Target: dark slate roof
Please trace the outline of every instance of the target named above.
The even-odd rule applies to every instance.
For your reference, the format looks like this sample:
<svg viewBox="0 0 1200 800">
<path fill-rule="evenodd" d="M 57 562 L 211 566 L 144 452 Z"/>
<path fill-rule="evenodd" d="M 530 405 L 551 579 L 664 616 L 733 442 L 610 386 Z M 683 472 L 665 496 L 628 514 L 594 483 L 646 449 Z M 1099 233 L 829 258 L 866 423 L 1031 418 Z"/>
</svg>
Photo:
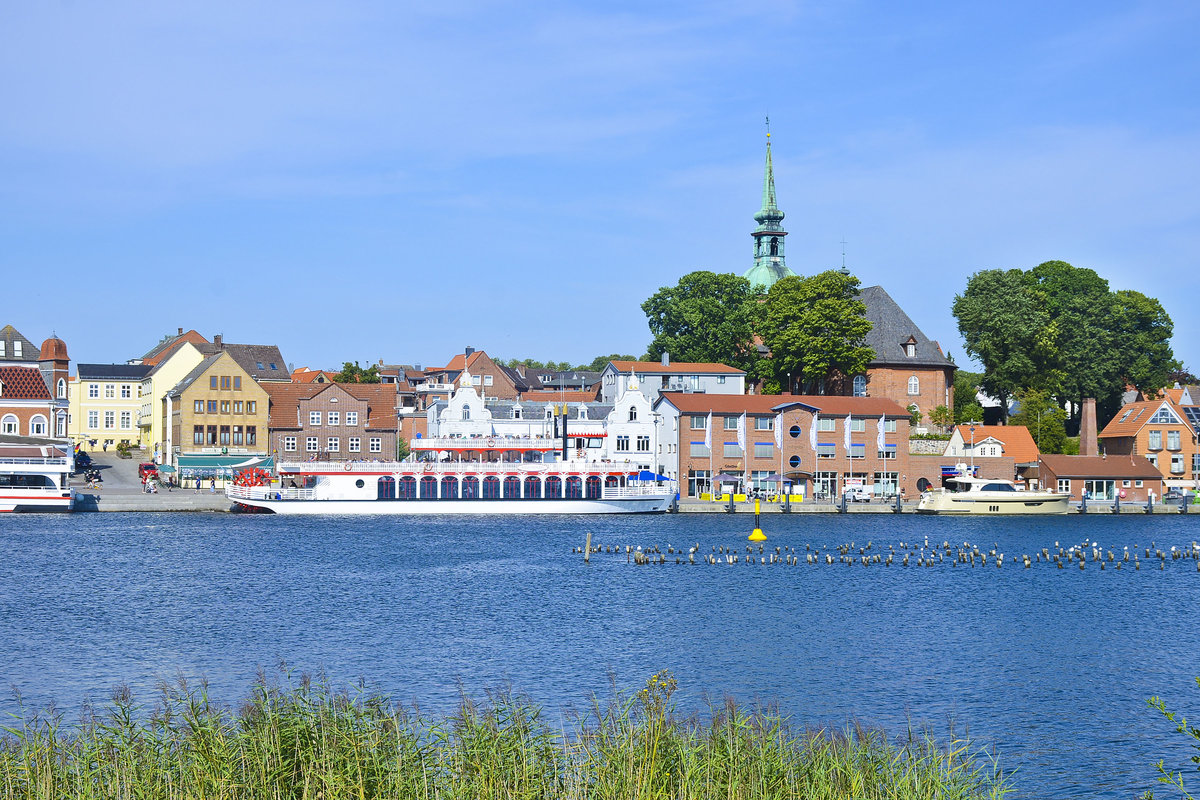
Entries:
<svg viewBox="0 0 1200 800">
<path fill-rule="evenodd" d="M 25 337 L 11 325 L 5 325 L 0 331 L 0 338 L 4 343 L 3 352 L 0 356 L 0 362 L 39 362 L 40 348 Z M 17 341 L 21 342 L 22 352 L 19 357 L 14 355 L 14 345 Z"/>
<path fill-rule="evenodd" d="M 210 355 L 202 361 L 178 383 L 169 391 L 167 396 L 172 397 L 178 397 L 193 383 L 198 379 L 219 359 L 222 353 L 219 350 L 217 353 Z"/>
<path fill-rule="evenodd" d="M 77 375 L 80 380 L 95 379 L 141 380 L 147 376 L 152 369 L 151 365 L 137 364 L 89 364 L 79 363 L 77 367 Z"/>
<path fill-rule="evenodd" d="M 520 373 L 515 369 L 497 363 L 497 365 L 512 382 L 517 392 L 520 393 L 528 390 L 530 385 L 526 378 L 522 377 Z"/>
<path fill-rule="evenodd" d="M 1188 421 L 1192 426 L 1196 433 L 1200 435 L 1200 406 L 1183 406 L 1181 407 Z"/>
<path fill-rule="evenodd" d="M 937 345 L 924 334 L 882 287 L 872 286 L 861 289 L 860 298 L 866 306 L 866 317 L 872 324 L 872 330 L 866 335 L 866 344 L 874 350 L 876 356 L 871 365 L 914 365 L 944 367 L 954 367 L 953 363 L 946 358 Z M 915 357 L 905 356 L 904 345 L 910 337 L 916 341 Z"/>
<path fill-rule="evenodd" d="M 198 350 L 206 356 L 226 351 L 256 381 L 270 381 L 291 382 L 291 375 L 278 347 L 274 345 L 257 345 L 224 343 L 220 345 L 214 344 L 196 345 Z"/>
<path fill-rule="evenodd" d="M 48 390 L 46 383 L 40 370 L 34 366 L 5 365 L 0 367 L 0 381 L 3 385 L 0 391 L 0 399 L 51 400 L 52 396 Z"/>
</svg>

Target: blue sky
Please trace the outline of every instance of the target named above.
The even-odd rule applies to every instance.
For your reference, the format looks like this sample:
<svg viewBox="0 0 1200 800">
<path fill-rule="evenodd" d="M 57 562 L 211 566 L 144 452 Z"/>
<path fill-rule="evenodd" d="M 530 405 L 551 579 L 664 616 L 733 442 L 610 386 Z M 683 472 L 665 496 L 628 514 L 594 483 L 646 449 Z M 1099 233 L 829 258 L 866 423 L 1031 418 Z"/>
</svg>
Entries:
<svg viewBox="0 0 1200 800">
<path fill-rule="evenodd" d="M 1060 259 L 1095 269 L 1115 287 L 1158 296 L 1176 322 L 1175 353 L 1199 371 L 1200 107 L 1199 5 L 1192 3 L 594 3 L 108 3 L 3 3 L 0 10 L 0 259 L 7 295 L 2 317 L 36 342 L 57 330 L 76 361 L 103 362 L 135 358 L 179 325 L 240 342 L 277 343 L 295 366 L 334 367 L 347 360 L 443 364 L 468 344 L 497 356 L 588 362 L 599 353 L 642 353 L 650 337 L 640 303 L 694 268 L 742 273 L 751 265 L 751 232 L 760 198 L 765 114 L 771 116 L 779 205 L 787 213 L 788 265 L 802 275 L 839 265 L 844 237 L 848 265 L 866 285 L 883 284 L 930 337 L 967 363 L 949 305 L 976 270 Z"/>
</svg>

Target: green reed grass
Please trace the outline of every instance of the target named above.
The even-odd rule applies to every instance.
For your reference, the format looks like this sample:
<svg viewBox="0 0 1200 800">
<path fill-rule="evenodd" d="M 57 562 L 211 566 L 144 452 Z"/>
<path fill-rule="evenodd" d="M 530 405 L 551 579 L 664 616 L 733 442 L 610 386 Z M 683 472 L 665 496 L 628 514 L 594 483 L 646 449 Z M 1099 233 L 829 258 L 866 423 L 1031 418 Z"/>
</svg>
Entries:
<svg viewBox="0 0 1200 800">
<path fill-rule="evenodd" d="M 924 734 L 891 741 L 881 732 L 852 726 L 843 731 L 792 730 L 786 717 L 767 709 L 745 710 L 729 700 L 704 718 L 679 716 L 671 699 L 677 685 L 670 673 L 659 673 L 634 695 L 617 694 L 561 727 L 550 726 L 537 706 L 510 692 L 494 693 L 481 703 L 464 698 L 455 714 L 434 719 L 359 690 L 354 696 L 333 690 L 327 680 L 278 685 L 261 678 L 237 712 L 210 703 L 205 685 L 164 687 L 153 709 L 138 707 L 127 692 L 118 692 L 103 713 L 87 712 L 81 722 L 67 728 L 55 711 L 19 714 L 0 740 L 0 800 L 190 798 L 288 800 L 332 800 L 336 798 L 474 799 L 537 800 L 542 798 L 679 800 L 773 798 L 900 800 L 1002 798 L 1008 784 L 988 754 L 954 738 L 943 746 Z"/>
</svg>

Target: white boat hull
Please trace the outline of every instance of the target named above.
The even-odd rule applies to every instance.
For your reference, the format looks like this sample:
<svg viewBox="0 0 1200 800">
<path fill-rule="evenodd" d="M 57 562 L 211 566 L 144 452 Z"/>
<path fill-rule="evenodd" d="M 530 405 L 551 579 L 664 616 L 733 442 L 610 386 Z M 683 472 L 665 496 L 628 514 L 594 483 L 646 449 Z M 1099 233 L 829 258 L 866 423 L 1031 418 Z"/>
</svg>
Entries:
<svg viewBox="0 0 1200 800">
<path fill-rule="evenodd" d="M 959 493 L 938 491 L 925 494 L 918 503 L 917 512 L 926 514 L 1019 515 L 1065 515 L 1069 509 L 1069 496 L 1065 495 L 1026 492 L 1004 493 L 1000 496 L 981 496 L 982 493 Z"/>
<path fill-rule="evenodd" d="M 618 499 L 522 500 L 374 500 L 266 499 L 232 498 L 236 503 L 285 515 L 513 515 L 661 513 L 667 511 L 674 495 L 660 495 Z"/>
<path fill-rule="evenodd" d="M 46 491 L 0 488 L 0 513 L 21 513 L 70 512 L 74 509 L 75 494 L 73 489 Z"/>
</svg>

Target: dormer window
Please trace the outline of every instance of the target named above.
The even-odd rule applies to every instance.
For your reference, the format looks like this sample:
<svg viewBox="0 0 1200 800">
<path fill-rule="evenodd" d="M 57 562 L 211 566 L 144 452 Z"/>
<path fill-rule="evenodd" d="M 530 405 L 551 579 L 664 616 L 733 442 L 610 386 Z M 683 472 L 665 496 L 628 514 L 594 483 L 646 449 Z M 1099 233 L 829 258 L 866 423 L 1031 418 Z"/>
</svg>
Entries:
<svg viewBox="0 0 1200 800">
<path fill-rule="evenodd" d="M 4 340 L 0 340 L 0 358 L 5 357 L 6 343 Z"/>
<path fill-rule="evenodd" d="M 636 407 L 631 406 L 629 410 L 628 421 L 632 422 L 637 420 L 637 411 Z"/>
<path fill-rule="evenodd" d="M 470 409 L 468 406 L 464 406 L 462 411 L 461 418 L 463 420 L 470 420 Z"/>
<path fill-rule="evenodd" d="M 511 415 L 512 419 L 522 419 L 521 412 L 521 406 L 514 406 L 512 409 L 512 413 Z"/>
<path fill-rule="evenodd" d="M 906 342 L 903 345 L 904 352 L 906 357 L 913 358 L 916 354 L 916 341 L 914 337 L 910 336 Z"/>
<path fill-rule="evenodd" d="M 578 407 L 577 419 L 588 419 L 587 412 L 587 408 L 584 404 Z"/>
<path fill-rule="evenodd" d="M 21 358 L 23 354 L 22 349 L 22 342 L 19 340 L 15 340 L 13 343 L 13 355 L 17 358 Z"/>
</svg>

